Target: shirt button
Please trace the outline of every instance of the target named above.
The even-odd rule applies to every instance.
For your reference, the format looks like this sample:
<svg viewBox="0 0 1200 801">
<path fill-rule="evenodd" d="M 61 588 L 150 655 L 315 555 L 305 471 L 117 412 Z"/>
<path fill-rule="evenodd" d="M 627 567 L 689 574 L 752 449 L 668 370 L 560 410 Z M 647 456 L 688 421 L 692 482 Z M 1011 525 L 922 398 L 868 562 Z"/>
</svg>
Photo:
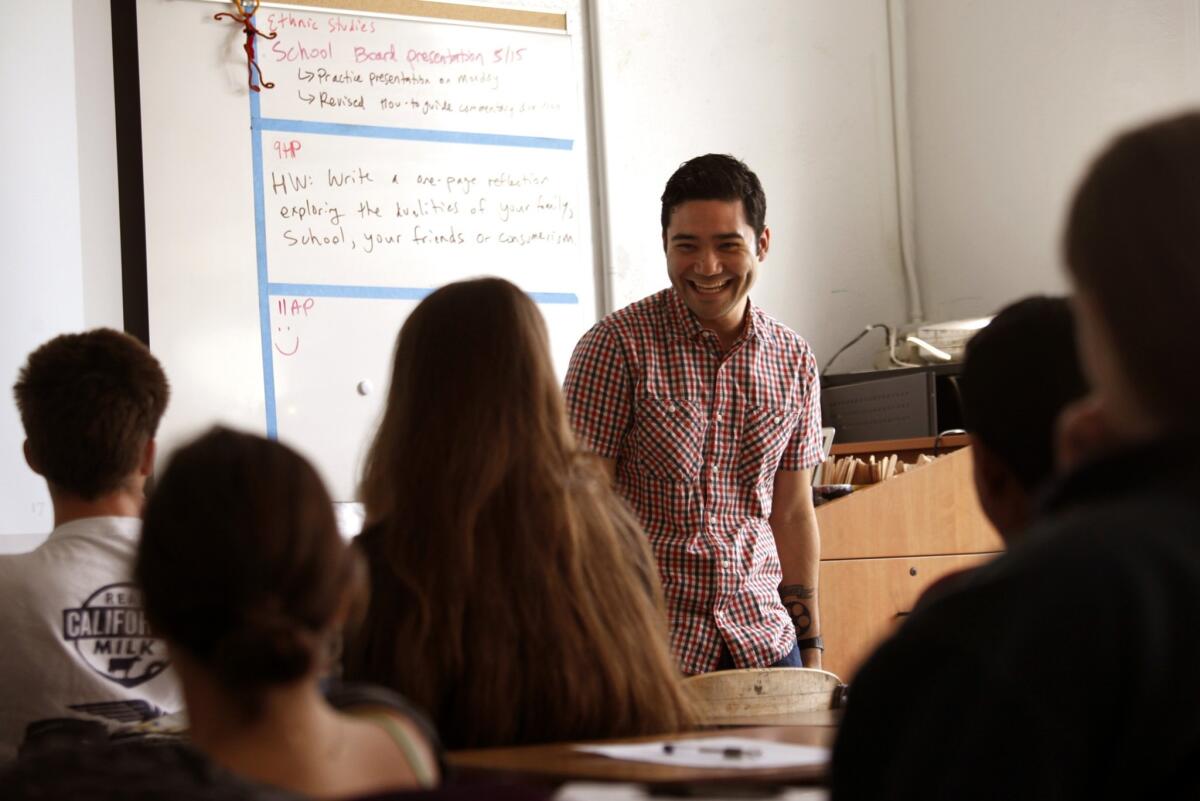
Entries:
<svg viewBox="0 0 1200 801">
<path fill-rule="evenodd" d="M 715 421 L 716 420 L 721 420 L 723 416 L 721 412 L 716 412 L 714 416 Z"/>
</svg>

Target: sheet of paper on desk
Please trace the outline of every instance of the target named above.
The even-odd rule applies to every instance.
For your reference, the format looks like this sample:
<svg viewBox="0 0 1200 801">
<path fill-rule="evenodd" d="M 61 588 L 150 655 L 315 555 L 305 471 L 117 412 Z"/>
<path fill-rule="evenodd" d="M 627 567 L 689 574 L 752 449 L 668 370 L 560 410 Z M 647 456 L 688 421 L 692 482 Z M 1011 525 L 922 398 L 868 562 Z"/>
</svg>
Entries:
<svg viewBox="0 0 1200 801">
<path fill-rule="evenodd" d="M 559 788 L 553 797 L 553 801 L 669 801 L 673 799 L 695 798 L 696 794 L 689 786 L 681 785 L 676 790 L 668 791 L 658 787 L 653 790 L 641 784 L 606 782 L 608 783 L 570 782 Z M 761 786 L 763 794 L 752 797 L 773 801 L 829 801 L 829 791 L 823 788 L 773 787 L 769 785 Z M 734 785 L 726 795 L 717 790 L 704 793 L 703 798 L 707 801 L 744 801 L 747 797 L 746 785 Z"/>
<path fill-rule="evenodd" d="M 617 759 L 701 768 L 740 769 L 784 768 L 827 764 L 830 754 L 829 748 L 790 744 L 758 739 L 734 737 L 667 740 L 645 743 L 605 745 L 576 745 L 577 750 Z"/>
</svg>

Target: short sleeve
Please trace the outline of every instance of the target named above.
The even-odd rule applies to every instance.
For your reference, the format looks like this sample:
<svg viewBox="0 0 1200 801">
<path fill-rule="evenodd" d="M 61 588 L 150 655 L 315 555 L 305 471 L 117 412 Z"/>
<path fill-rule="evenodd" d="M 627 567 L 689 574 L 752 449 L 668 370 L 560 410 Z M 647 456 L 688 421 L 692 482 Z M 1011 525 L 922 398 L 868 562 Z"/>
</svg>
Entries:
<svg viewBox="0 0 1200 801">
<path fill-rule="evenodd" d="M 823 443 L 820 398 L 820 382 L 815 355 L 807 344 L 803 344 L 800 356 L 800 367 L 798 379 L 801 385 L 800 412 L 794 432 L 781 458 L 778 470 L 793 471 L 813 468 L 823 461 Z"/>
<path fill-rule="evenodd" d="M 624 347 L 615 334 L 602 323 L 596 325 L 581 338 L 572 355 L 564 384 L 564 392 L 568 414 L 574 429 L 583 446 L 601 457 L 616 460 L 620 454 L 621 444 L 632 420 L 632 381 Z"/>
</svg>

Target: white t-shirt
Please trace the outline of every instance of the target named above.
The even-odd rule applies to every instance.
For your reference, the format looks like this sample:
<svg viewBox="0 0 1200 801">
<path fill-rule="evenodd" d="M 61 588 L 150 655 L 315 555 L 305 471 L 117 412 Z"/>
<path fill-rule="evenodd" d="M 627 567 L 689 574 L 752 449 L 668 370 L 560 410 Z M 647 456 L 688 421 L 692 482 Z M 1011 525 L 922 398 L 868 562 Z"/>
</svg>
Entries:
<svg viewBox="0 0 1200 801">
<path fill-rule="evenodd" d="M 0 556 L 0 632 L 5 640 L 0 647 L 0 762 L 13 758 L 29 723 L 54 717 L 100 718 L 112 723 L 130 723 L 179 710 L 183 700 L 173 671 L 169 669 L 165 642 L 151 634 L 142 609 L 141 594 L 131 579 L 141 520 L 122 517 L 99 517 L 76 520 L 57 527 L 40 547 L 30 553 Z"/>
</svg>

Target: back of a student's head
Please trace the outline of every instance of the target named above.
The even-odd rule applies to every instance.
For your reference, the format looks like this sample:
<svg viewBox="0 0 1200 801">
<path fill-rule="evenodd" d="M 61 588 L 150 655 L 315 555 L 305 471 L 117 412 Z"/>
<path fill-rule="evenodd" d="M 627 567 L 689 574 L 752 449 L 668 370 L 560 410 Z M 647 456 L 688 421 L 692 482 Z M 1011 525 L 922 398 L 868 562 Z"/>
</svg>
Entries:
<svg viewBox="0 0 1200 801">
<path fill-rule="evenodd" d="M 116 490 L 137 471 L 167 405 L 169 389 L 163 369 L 145 346 L 128 335 L 107 328 L 55 337 L 31 353 L 13 388 L 27 440 L 27 457 L 32 465 L 53 487 L 90 501 Z"/>
<path fill-rule="evenodd" d="M 1037 296 L 1024 299 L 1003 309 L 982 329 L 968 342 L 959 383 L 965 423 L 972 437 L 976 467 L 976 484 L 984 510 L 1003 534 L 1024 526 L 1033 494 L 1054 475 L 1055 424 L 1063 409 L 1086 394 L 1087 386 L 1077 354 L 1072 310 L 1067 299 Z"/>
<path fill-rule="evenodd" d="M 1185 358 L 1191 343 L 1191 327 L 1200 309 L 1200 113 L 1194 112 L 1151 123 L 1118 136 L 1095 160 L 1078 189 L 1070 210 L 1064 243 L 1067 268 L 1075 284 L 1081 350 L 1090 379 L 1111 412 L 1111 421 L 1121 435 L 1139 437 L 1156 430 L 1196 430 L 1200 395 L 1200 384 Z"/>
<path fill-rule="evenodd" d="M 356 557 L 339 537 L 330 498 L 312 465 L 288 447 L 263 437 L 217 428 L 178 450 L 171 458 L 146 506 L 135 575 L 143 590 L 146 614 L 156 633 L 192 663 L 201 667 L 252 713 L 259 693 L 274 685 L 284 685 L 314 674 L 325 645 L 360 579 Z"/>
<path fill-rule="evenodd" d="M 1032 492 L 1050 478 L 1054 470 L 1053 437 L 1054 422 L 1064 407 L 1087 393 L 1076 346 L 1073 316 L 1068 299 L 1062 297 L 1030 296 L 1006 306 L 967 343 L 959 385 L 966 428 L 1001 459 L 1024 488 Z"/>
<path fill-rule="evenodd" d="M 389 398 L 364 471 L 362 491 L 368 517 L 372 584 L 371 609 L 359 638 L 352 637 L 346 660 L 348 676 L 393 686 L 433 713 L 448 744 L 463 747 L 566 738 L 666 731 L 685 719 L 675 667 L 668 650 L 660 587 L 646 540 L 635 518 L 617 499 L 597 462 L 577 448 L 551 361 L 546 327 L 534 302 L 517 287 L 499 278 L 452 283 L 431 294 L 411 313 L 398 336 Z M 479 654 L 486 654 L 487 667 L 480 670 Z"/>
<path fill-rule="evenodd" d="M 514 463 L 529 464 L 561 455 L 571 435 L 551 358 L 546 326 L 534 302 L 512 283 L 496 277 L 448 283 L 423 300 L 406 319 L 397 338 L 390 389 L 381 423 L 371 448 L 363 478 L 362 492 L 369 520 L 389 516 L 396 502 L 404 504 L 407 516 L 427 511 L 442 523 L 463 510 L 469 518 L 476 510 L 464 505 L 464 499 L 492 492 Z"/>
</svg>

